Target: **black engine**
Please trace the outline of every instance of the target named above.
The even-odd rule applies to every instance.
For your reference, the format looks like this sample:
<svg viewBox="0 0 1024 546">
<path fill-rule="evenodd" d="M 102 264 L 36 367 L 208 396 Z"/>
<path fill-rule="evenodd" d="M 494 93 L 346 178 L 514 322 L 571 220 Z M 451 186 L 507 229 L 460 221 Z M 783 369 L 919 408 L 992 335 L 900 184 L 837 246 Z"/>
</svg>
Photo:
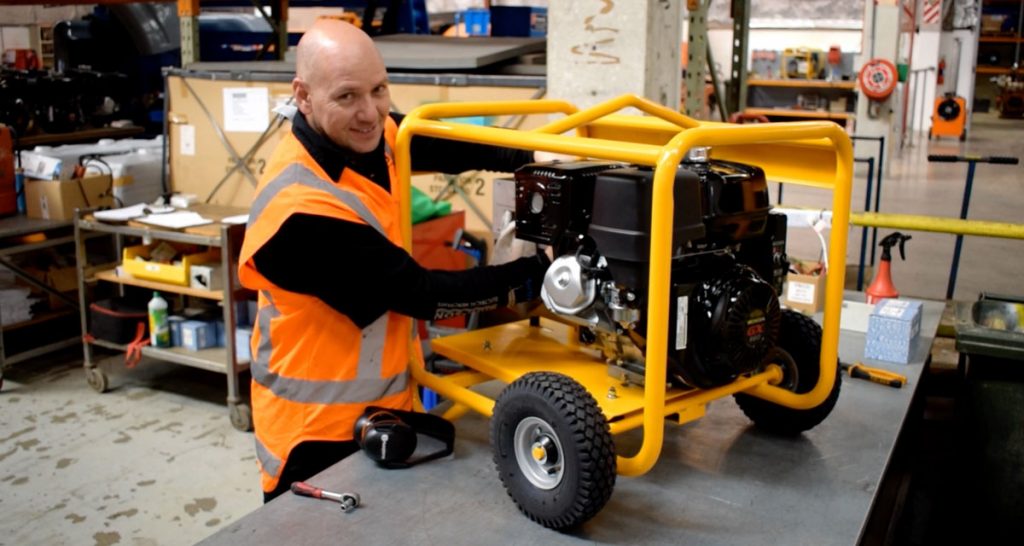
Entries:
<svg viewBox="0 0 1024 546">
<path fill-rule="evenodd" d="M 786 217 L 771 213 L 764 171 L 757 167 L 707 158 L 707 148 L 692 149 L 676 173 L 673 195 L 672 265 L 668 355 L 669 381 L 679 386 L 707 388 L 732 382 L 737 376 L 757 370 L 778 342 L 781 314 L 778 298 L 788 266 L 785 250 Z M 531 164 L 516 172 L 516 235 L 522 239 L 554 247 L 556 257 L 545 277 L 542 297 L 549 310 L 583 326 L 580 341 L 601 346 L 613 374 L 638 383 L 643 379 L 650 245 L 653 169 L 612 163 L 583 162 Z"/>
</svg>

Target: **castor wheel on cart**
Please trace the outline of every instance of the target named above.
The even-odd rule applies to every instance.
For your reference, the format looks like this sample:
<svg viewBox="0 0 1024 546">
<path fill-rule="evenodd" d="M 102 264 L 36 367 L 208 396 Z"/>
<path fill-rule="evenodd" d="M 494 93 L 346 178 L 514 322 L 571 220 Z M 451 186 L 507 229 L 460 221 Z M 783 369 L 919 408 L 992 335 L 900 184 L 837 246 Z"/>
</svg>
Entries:
<svg viewBox="0 0 1024 546">
<path fill-rule="evenodd" d="M 822 329 L 813 319 L 791 310 L 783 310 L 778 345 L 769 356 L 771 362 L 783 367 L 783 380 L 778 386 L 799 394 L 811 391 L 817 383 L 820 375 L 820 356 Z M 825 400 L 813 408 L 801 410 L 785 407 L 748 394 L 738 393 L 734 396 L 740 408 L 757 426 L 771 432 L 786 435 L 797 435 L 816 426 L 824 420 L 834 408 L 840 392 L 841 380 L 837 362 L 837 373 L 832 389 Z"/>
<path fill-rule="evenodd" d="M 86 368 L 86 379 L 89 386 L 98 393 L 103 393 L 107 391 L 109 384 L 107 375 L 104 372 L 97 368 Z"/>
<path fill-rule="evenodd" d="M 533 372 L 522 376 L 504 389 L 496 401 L 491 421 L 490 438 L 495 463 L 505 488 L 519 509 L 532 520 L 551 529 L 566 529 L 583 523 L 598 513 L 610 498 L 616 480 L 616 458 L 608 423 L 596 401 L 586 389 L 568 376 L 547 372 Z"/>
<path fill-rule="evenodd" d="M 252 415 L 251 408 L 246 404 L 239 403 L 229 405 L 229 418 L 233 427 L 239 431 L 246 432 L 252 431 L 253 427 Z"/>
</svg>

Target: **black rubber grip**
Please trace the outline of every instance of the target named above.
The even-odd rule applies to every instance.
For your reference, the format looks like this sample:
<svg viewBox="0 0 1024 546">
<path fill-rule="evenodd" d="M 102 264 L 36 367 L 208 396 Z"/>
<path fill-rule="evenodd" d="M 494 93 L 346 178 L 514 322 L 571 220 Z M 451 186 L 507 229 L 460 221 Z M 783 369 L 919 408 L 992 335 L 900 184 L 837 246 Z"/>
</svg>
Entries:
<svg viewBox="0 0 1024 546">
<path fill-rule="evenodd" d="M 1014 157 L 1000 156 L 966 156 L 938 155 L 928 154 L 928 162 L 971 162 L 982 163 L 1017 165 L 1019 162 L 1018 158 Z"/>
</svg>

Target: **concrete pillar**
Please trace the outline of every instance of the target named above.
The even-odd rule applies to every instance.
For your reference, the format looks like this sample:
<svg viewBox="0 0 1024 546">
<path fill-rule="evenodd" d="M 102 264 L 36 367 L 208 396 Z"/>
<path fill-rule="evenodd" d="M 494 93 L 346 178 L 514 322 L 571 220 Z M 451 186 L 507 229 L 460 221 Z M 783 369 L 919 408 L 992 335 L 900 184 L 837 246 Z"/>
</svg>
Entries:
<svg viewBox="0 0 1024 546">
<path fill-rule="evenodd" d="M 676 0 L 561 0 L 550 3 L 548 9 L 547 68 L 548 98 L 568 100 L 582 109 L 626 93 L 639 95 L 675 109 L 679 106 L 681 78 L 680 54 L 683 2 Z"/>
<path fill-rule="evenodd" d="M 894 0 L 865 1 L 864 32 L 860 58 L 856 62 L 858 72 L 868 60 L 879 58 L 888 60 L 895 65 L 898 61 L 900 30 L 903 11 L 899 3 Z M 896 114 L 900 111 L 902 85 L 883 101 L 873 101 L 859 90 L 856 113 L 855 134 L 863 136 L 886 136 L 886 157 L 891 157 L 899 119 Z M 876 155 L 878 144 L 873 141 L 855 141 L 855 157 L 869 157 Z"/>
</svg>

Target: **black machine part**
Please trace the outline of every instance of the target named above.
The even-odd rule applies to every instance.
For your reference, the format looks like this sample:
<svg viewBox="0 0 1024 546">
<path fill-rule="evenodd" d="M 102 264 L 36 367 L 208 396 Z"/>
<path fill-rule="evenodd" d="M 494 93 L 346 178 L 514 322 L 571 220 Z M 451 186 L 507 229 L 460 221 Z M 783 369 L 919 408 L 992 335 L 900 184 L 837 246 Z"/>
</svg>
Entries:
<svg viewBox="0 0 1024 546">
<path fill-rule="evenodd" d="M 893 233 L 883 238 L 878 245 L 882 247 L 882 253 L 881 260 L 887 261 L 891 261 L 891 251 L 892 247 L 898 244 L 901 259 L 905 260 L 905 242 L 913 237 L 899 232 L 893 232 Z"/>
<path fill-rule="evenodd" d="M 730 382 L 740 375 L 758 369 L 778 342 L 781 314 L 780 304 L 774 288 L 749 267 L 723 257 L 700 267 L 698 274 L 706 277 L 691 283 L 673 283 L 675 300 L 670 308 L 669 332 L 674 334 L 670 340 L 668 369 L 671 383 L 681 386 L 709 388 Z M 680 321 L 686 322 L 680 328 Z"/>
<path fill-rule="evenodd" d="M 961 109 L 959 105 L 956 101 L 952 93 L 946 95 L 944 100 L 939 105 L 937 109 L 937 113 L 943 120 L 950 121 L 957 119 L 961 113 Z"/>
</svg>

